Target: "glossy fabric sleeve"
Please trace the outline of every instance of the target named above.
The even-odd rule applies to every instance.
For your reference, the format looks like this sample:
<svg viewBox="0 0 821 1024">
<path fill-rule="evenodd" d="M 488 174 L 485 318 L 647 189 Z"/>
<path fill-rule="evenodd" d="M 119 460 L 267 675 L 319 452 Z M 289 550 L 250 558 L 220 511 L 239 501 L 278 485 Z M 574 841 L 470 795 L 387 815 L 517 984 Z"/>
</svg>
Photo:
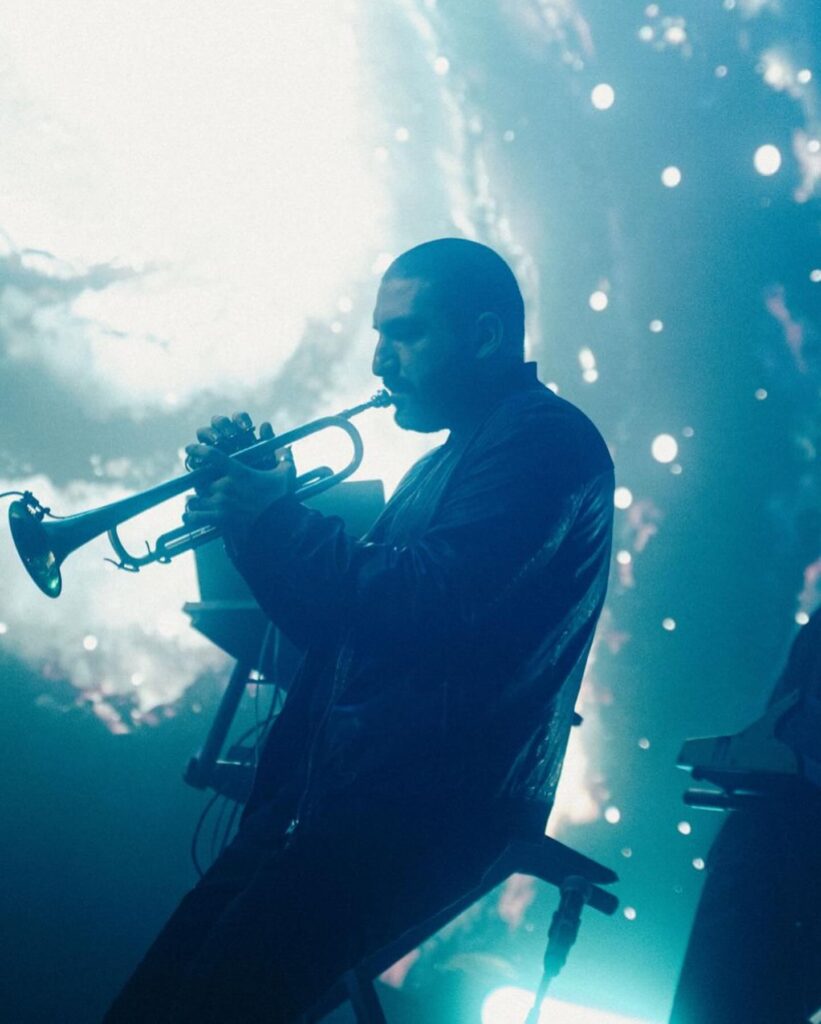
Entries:
<svg viewBox="0 0 821 1024">
<path fill-rule="evenodd" d="M 375 648 L 425 638 L 426 644 L 467 635 L 492 613 L 494 603 L 532 555 L 541 549 L 543 559 L 560 546 L 571 528 L 589 482 L 610 463 L 597 434 L 598 447 L 584 443 L 592 439 L 569 418 L 545 416 L 512 426 L 465 454 L 447 486 L 431 525 L 415 541 L 402 545 L 359 541 L 346 534 L 341 520 L 308 510 L 293 500 L 281 501 L 262 515 L 236 562 L 268 616 L 298 643 L 307 644 L 329 638 L 343 628 L 351 629 L 355 638 Z"/>
</svg>

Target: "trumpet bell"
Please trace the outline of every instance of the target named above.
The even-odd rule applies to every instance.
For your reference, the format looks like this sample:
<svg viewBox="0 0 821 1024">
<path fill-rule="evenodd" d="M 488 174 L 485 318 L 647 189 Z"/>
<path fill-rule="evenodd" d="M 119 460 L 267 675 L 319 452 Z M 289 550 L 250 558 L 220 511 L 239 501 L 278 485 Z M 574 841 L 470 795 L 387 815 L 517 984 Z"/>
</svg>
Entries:
<svg viewBox="0 0 821 1024">
<path fill-rule="evenodd" d="M 37 585 L 47 596 L 55 598 L 60 595 L 62 587 L 60 567 L 64 555 L 59 554 L 49 529 L 42 521 L 42 514 L 36 511 L 24 500 L 16 500 L 9 506 L 9 520 L 12 536 L 19 555 L 27 571 Z"/>
</svg>

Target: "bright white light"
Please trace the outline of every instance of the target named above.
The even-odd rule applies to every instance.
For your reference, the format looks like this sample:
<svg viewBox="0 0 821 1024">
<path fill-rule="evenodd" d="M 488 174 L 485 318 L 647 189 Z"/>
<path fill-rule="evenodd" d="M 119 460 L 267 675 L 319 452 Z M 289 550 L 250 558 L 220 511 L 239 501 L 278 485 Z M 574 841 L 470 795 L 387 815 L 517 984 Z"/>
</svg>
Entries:
<svg viewBox="0 0 821 1024">
<path fill-rule="evenodd" d="M 805 626 L 809 621 L 809 614 L 805 611 L 801 610 L 796 613 L 795 617 L 795 621 L 798 625 Z"/>
<path fill-rule="evenodd" d="M 0 55 L 6 101 L 0 162 L 0 224 L 19 246 L 41 249 L 82 266 L 113 261 L 143 270 L 100 289 L 87 288 L 25 338 L 24 355 L 83 392 L 83 402 L 131 409 L 142 415 L 172 392 L 182 405 L 207 389 L 225 394 L 273 379 L 297 346 L 307 321 L 321 317 L 340 290 L 363 274 L 384 231 L 387 191 L 366 143 L 374 115 L 362 82 L 364 62 L 343 4 L 244 4 L 239 11 L 215 2 L 198 4 L 195 16 L 186 0 L 145 0 L 140 5 L 91 3 L 86 0 L 5 0 Z"/>
<path fill-rule="evenodd" d="M 814 154 L 821 152 L 821 140 L 814 138 L 807 140 L 806 147 L 807 151 Z"/>
<path fill-rule="evenodd" d="M 603 110 L 609 109 L 614 104 L 615 98 L 615 92 L 612 86 L 606 83 L 599 83 L 591 90 L 591 102 L 596 109 Z"/>
<path fill-rule="evenodd" d="M 409 128 L 402 126 L 396 128 L 394 135 L 396 142 L 405 143 L 410 140 L 410 133 Z"/>
<path fill-rule="evenodd" d="M 662 628 L 666 631 L 671 632 L 675 630 L 677 625 L 676 620 L 670 617 L 667 617 L 662 620 Z"/>
<path fill-rule="evenodd" d="M 800 84 L 806 84 L 810 82 L 812 78 L 812 74 L 811 70 L 805 68 L 798 71 L 796 76 L 797 80 Z"/>
<path fill-rule="evenodd" d="M 450 68 L 450 63 L 447 57 L 439 56 L 434 60 L 433 65 L 434 71 L 437 75 L 442 76 L 446 75 Z"/>
<path fill-rule="evenodd" d="M 673 436 L 669 434 L 659 434 L 653 441 L 651 447 L 651 453 L 656 460 L 661 463 L 670 463 L 675 459 L 678 453 L 678 446 L 677 442 Z"/>
<path fill-rule="evenodd" d="M 821 268 L 815 268 L 809 273 L 810 280 L 814 283 L 821 283 Z"/>
<path fill-rule="evenodd" d="M 677 828 L 678 832 L 683 835 L 690 835 L 692 831 L 692 826 L 688 821 L 684 820 L 678 823 Z"/>
<path fill-rule="evenodd" d="M 620 850 L 622 856 L 627 859 L 631 858 L 633 854 L 632 848 L 628 847 L 625 847 Z"/>
<path fill-rule="evenodd" d="M 647 17 L 657 17 L 659 13 L 659 4 L 653 3 L 648 5 L 645 9 L 645 13 Z"/>
<path fill-rule="evenodd" d="M 705 861 L 702 857 L 697 857 L 692 860 L 692 865 L 695 870 L 700 871 L 704 870 L 705 866 Z"/>
<path fill-rule="evenodd" d="M 637 912 L 635 908 L 631 906 L 624 907 L 623 915 L 627 920 L 631 921 L 635 920 L 637 916 Z"/>
<path fill-rule="evenodd" d="M 653 1024 L 648 1020 L 625 1016 L 608 1011 L 568 1003 L 548 997 L 540 1007 L 539 1024 Z M 535 994 L 525 989 L 513 986 L 504 986 L 492 992 L 485 998 L 481 1011 L 481 1024 L 522 1024 L 533 1005 Z"/>
<path fill-rule="evenodd" d="M 579 352 L 578 357 L 581 368 L 587 370 L 595 368 L 596 364 L 595 356 L 589 347 L 584 347 Z"/>
<path fill-rule="evenodd" d="M 633 501 L 633 493 L 625 486 L 617 486 L 614 492 L 614 504 L 616 508 L 624 510 L 630 507 Z"/>
<path fill-rule="evenodd" d="M 484 1001 L 481 1012 L 481 1018 L 482 1024 L 520 1024 L 525 1018 L 533 1005 L 535 994 L 523 989 L 511 986 L 507 986 L 498 989 L 488 995 Z"/>
<path fill-rule="evenodd" d="M 768 143 L 757 148 L 753 159 L 755 168 L 762 176 L 770 176 L 775 174 L 780 169 L 782 161 L 780 150 L 774 145 Z"/>
<path fill-rule="evenodd" d="M 96 650 L 98 646 L 98 640 L 96 636 L 90 634 L 83 637 L 83 647 L 85 650 L 90 652 Z"/>
<path fill-rule="evenodd" d="M 394 258 L 393 254 L 386 252 L 380 252 L 371 265 L 371 271 L 374 276 L 381 276 L 387 269 L 393 261 Z"/>
<path fill-rule="evenodd" d="M 607 822 L 611 824 L 617 824 L 621 819 L 621 813 L 618 807 L 610 806 L 604 810 L 604 817 Z"/>
<path fill-rule="evenodd" d="M 623 565 L 629 565 L 632 561 L 632 557 L 631 553 L 627 550 L 619 550 L 616 555 L 616 560 L 618 564 Z"/>
<path fill-rule="evenodd" d="M 715 69 L 714 73 L 717 78 L 722 78 L 726 77 L 728 73 L 728 69 L 726 65 L 718 65 Z"/>
<path fill-rule="evenodd" d="M 664 328 L 664 324 L 662 320 L 658 319 L 652 319 L 649 324 L 649 330 L 654 333 L 660 333 Z"/>
<path fill-rule="evenodd" d="M 645 750 L 650 749 L 651 743 L 649 739 L 645 737 L 643 737 L 638 740 L 638 745 L 640 749 Z"/>
<path fill-rule="evenodd" d="M 0 635 L 4 635 L 8 632 L 8 627 L 6 623 L 4 622 L 0 622 Z"/>
<path fill-rule="evenodd" d="M 641 40 L 647 42 L 651 41 L 654 37 L 654 29 L 649 25 L 642 25 L 638 31 L 638 35 Z"/>
<path fill-rule="evenodd" d="M 588 301 L 591 309 L 598 312 L 607 308 L 609 300 L 607 293 L 601 290 L 597 290 L 590 295 Z"/>
<path fill-rule="evenodd" d="M 661 174 L 661 180 L 664 185 L 669 188 L 674 188 L 678 186 L 682 179 L 682 173 L 678 167 L 671 165 L 664 168 Z"/>
<path fill-rule="evenodd" d="M 768 393 L 766 389 L 762 388 L 757 388 L 753 396 L 759 401 L 764 401 L 768 397 Z"/>
</svg>

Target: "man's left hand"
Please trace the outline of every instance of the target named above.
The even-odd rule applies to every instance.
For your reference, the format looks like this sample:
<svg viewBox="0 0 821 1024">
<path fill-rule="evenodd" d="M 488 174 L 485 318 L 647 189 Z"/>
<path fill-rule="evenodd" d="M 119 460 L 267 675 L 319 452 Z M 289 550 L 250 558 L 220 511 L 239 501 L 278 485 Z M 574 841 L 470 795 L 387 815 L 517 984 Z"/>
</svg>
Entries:
<svg viewBox="0 0 821 1024">
<path fill-rule="evenodd" d="M 278 453 L 276 467 L 269 469 L 257 469 L 244 465 L 208 443 L 188 446 L 189 455 L 198 467 L 212 470 L 215 476 L 209 483 L 198 488 L 198 494 L 187 501 L 183 521 L 193 529 L 203 526 L 214 526 L 229 533 L 236 539 L 244 535 L 263 511 L 275 502 L 294 492 L 295 470 L 290 452 L 286 450 Z"/>
</svg>

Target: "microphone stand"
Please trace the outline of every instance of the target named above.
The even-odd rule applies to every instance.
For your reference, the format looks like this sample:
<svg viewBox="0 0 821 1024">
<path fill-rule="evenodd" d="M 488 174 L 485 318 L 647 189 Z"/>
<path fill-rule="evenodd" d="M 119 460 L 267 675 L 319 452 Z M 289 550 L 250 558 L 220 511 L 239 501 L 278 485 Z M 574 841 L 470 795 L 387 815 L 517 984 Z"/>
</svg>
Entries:
<svg viewBox="0 0 821 1024">
<path fill-rule="evenodd" d="M 568 875 L 562 883 L 560 903 L 553 915 L 549 929 L 547 945 L 544 956 L 542 977 L 536 995 L 534 1003 L 526 1019 L 525 1024 L 538 1024 L 541 1006 L 547 993 L 550 983 L 560 972 L 577 937 L 581 919 L 581 913 L 592 892 L 591 883 L 581 875 Z"/>
</svg>

